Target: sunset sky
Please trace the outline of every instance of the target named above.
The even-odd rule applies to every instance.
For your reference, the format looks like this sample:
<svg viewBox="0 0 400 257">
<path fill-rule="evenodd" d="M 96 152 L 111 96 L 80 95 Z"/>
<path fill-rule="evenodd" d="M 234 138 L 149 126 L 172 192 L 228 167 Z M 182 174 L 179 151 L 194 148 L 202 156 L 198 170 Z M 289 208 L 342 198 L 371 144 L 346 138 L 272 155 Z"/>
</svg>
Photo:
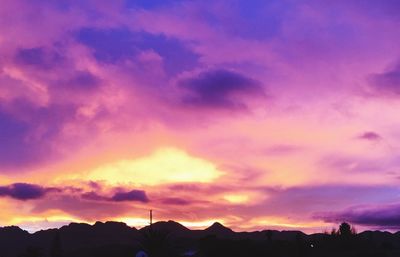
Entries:
<svg viewBox="0 0 400 257">
<path fill-rule="evenodd" d="M 396 0 L 169 0 L 36 0 L 0 0 L 0 226 L 17 225 L 29 231 L 61 226 L 71 222 L 122 221 L 132 226 L 141 227 L 148 224 L 148 210 L 153 209 L 155 220 L 175 220 L 190 228 L 204 228 L 218 221 L 238 231 L 269 229 L 301 230 L 312 233 L 330 230 L 343 220 L 354 224 L 358 230 L 371 229 L 400 230 L 400 2 Z"/>
</svg>

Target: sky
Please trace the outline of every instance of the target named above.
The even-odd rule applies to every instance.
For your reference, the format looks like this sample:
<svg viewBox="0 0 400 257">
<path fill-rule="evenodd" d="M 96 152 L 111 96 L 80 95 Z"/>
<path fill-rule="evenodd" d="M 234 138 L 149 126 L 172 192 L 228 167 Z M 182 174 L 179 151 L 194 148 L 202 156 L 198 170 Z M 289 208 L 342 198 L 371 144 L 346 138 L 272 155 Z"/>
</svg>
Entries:
<svg viewBox="0 0 400 257">
<path fill-rule="evenodd" d="M 218 221 L 238 231 L 267 229 L 300 230 L 311 233 L 329 231 L 343 221 L 350 222 L 360 231 L 368 229 L 400 230 L 400 155 L 400 121 L 398 113 L 400 106 L 400 2 L 395 0 L 252 0 L 114 0 L 57 0 L 1 0 L 0 15 L 0 209 L 0 226 L 17 225 L 29 231 L 61 226 L 71 222 L 120 221 L 139 228 L 148 224 L 148 210 L 153 210 L 155 220 L 175 220 L 191 228 L 204 228 Z"/>
</svg>

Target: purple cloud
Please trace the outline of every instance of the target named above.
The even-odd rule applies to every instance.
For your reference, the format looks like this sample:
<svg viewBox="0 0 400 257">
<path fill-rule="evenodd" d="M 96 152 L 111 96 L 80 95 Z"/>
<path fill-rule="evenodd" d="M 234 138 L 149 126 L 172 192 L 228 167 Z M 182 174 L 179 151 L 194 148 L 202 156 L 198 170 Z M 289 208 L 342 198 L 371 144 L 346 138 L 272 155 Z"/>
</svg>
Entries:
<svg viewBox="0 0 400 257">
<path fill-rule="evenodd" d="M 398 65 L 393 68 L 385 72 L 377 74 L 371 75 L 369 79 L 370 81 L 370 85 L 376 94 L 378 94 L 397 96 L 400 95 L 400 65 Z"/>
<path fill-rule="evenodd" d="M 360 225 L 371 226 L 375 226 L 381 228 L 393 229 L 396 228 L 396 229 L 400 228 L 400 204 L 393 204 L 395 205 L 380 206 L 376 207 L 364 208 L 359 208 L 355 207 L 341 212 L 327 213 L 319 213 L 314 216 L 327 222 L 338 222 L 345 221 L 356 224 Z"/>
<path fill-rule="evenodd" d="M 126 7 L 131 8 L 136 8 L 151 9 L 158 8 L 180 3 L 184 1 L 185 0 L 176 0 L 172 1 L 158 0 L 146 1 L 148 0 L 126 0 L 125 3 Z"/>
<path fill-rule="evenodd" d="M 15 183 L 10 185 L 0 186 L 0 197 L 9 197 L 18 200 L 27 200 L 40 199 L 45 197 L 47 193 L 52 192 L 59 192 L 58 196 L 64 197 L 72 195 L 80 195 L 80 199 L 92 201 L 120 202 L 125 201 L 130 201 L 149 202 L 148 198 L 145 191 L 141 190 L 133 190 L 125 192 L 121 191 L 116 192 L 112 197 L 105 196 L 93 191 L 82 193 L 82 189 L 80 188 L 65 187 L 61 188 L 53 187 L 44 187 L 39 185 L 26 183 Z"/>
<path fill-rule="evenodd" d="M 22 201 L 29 200 L 38 199 L 44 197 L 47 192 L 52 190 L 54 189 L 47 188 L 37 185 L 25 183 L 16 183 L 6 186 L 0 186 L 0 197 L 10 197 L 17 200 L 24 200 Z"/>
<path fill-rule="evenodd" d="M 101 84 L 101 80 L 97 77 L 87 71 L 76 71 L 71 78 L 66 81 L 62 83 L 64 87 L 69 89 L 72 90 L 93 90 L 98 89 Z"/>
<path fill-rule="evenodd" d="M 372 131 L 369 131 L 365 132 L 357 137 L 359 139 L 371 141 L 378 141 L 382 139 L 382 137 L 377 133 Z"/>
<path fill-rule="evenodd" d="M 80 195 L 81 198 L 85 200 L 94 201 L 108 201 L 115 202 L 130 201 L 149 202 L 149 200 L 145 192 L 146 191 L 138 190 L 131 190 L 133 191 L 125 192 L 119 192 L 115 193 L 112 197 L 107 197 L 109 196 L 102 195 L 93 191 L 84 193 Z"/>
<path fill-rule="evenodd" d="M 108 197 L 104 196 L 101 195 L 95 192 L 91 191 L 92 192 L 87 192 L 82 194 L 81 197 L 82 199 L 94 201 L 108 201 L 109 199 Z"/>
<path fill-rule="evenodd" d="M 3 107 L 0 102 L 0 140 L 2 144 L 0 147 L 0 166 L 4 168 L 27 167 L 33 164 L 49 161 L 58 154 L 53 144 L 55 139 L 59 136 L 64 124 L 73 117 L 76 107 L 72 105 L 63 105 L 51 104 L 46 107 L 38 107 L 26 101 L 16 100 L 10 104 Z"/>
<path fill-rule="evenodd" d="M 174 75 L 186 70 L 194 69 L 198 63 L 198 55 L 193 52 L 182 42 L 175 38 L 170 38 L 163 35 L 156 35 L 149 33 L 132 31 L 123 26 L 109 29 L 89 28 L 83 28 L 76 33 L 76 37 L 79 42 L 90 48 L 95 58 L 100 61 L 110 63 L 117 63 L 122 60 L 131 59 L 139 55 L 145 51 L 151 51 L 157 54 L 162 58 L 164 70 L 169 74 Z"/>
<path fill-rule="evenodd" d="M 36 102 L 43 95 L 35 96 L 29 91 L 29 87 L 24 81 L 20 81 L 22 90 L 25 94 L 6 101 L 0 101 L 0 162 L 1 172 L 6 172 L 17 169 L 22 170 L 36 165 L 48 163 L 68 154 L 68 148 L 74 148 L 78 146 L 96 132 L 96 121 L 108 115 L 108 111 L 100 105 L 90 118 L 79 115 L 79 109 L 92 101 L 91 97 L 98 92 L 103 83 L 101 79 L 86 70 L 71 69 L 71 64 L 61 64 L 62 74 L 55 76 L 46 71 L 33 71 L 27 67 L 23 66 L 24 71 L 33 79 L 39 81 L 45 90 L 46 103 Z M 54 73 L 60 70 L 47 62 L 47 57 L 34 63 L 33 59 L 43 51 L 48 51 L 41 48 L 38 50 L 29 50 L 35 53 L 23 54 L 25 62 L 29 61 L 30 65 L 37 65 L 42 68 L 48 65 L 55 69 Z M 79 128 L 79 133 L 65 132 L 66 125 L 70 128 Z M 59 141 L 65 142 L 60 146 Z M 85 123 L 89 118 L 91 122 Z M 64 148 L 61 152 L 58 148 Z M 26 95 L 30 95 L 29 99 Z"/>
<path fill-rule="evenodd" d="M 36 48 L 18 49 L 15 56 L 16 63 L 40 69 L 48 70 L 58 66 L 63 60 L 62 56 L 56 52 L 42 47 L 38 47 Z"/>
<path fill-rule="evenodd" d="M 133 208 L 130 202 L 137 202 L 146 203 L 150 201 L 145 191 L 140 190 L 122 191 L 122 188 L 115 188 L 113 189 L 115 193 L 111 196 L 95 191 L 97 190 L 101 190 L 101 184 L 94 183 L 92 189 L 94 186 L 94 191 L 83 192 L 80 190 L 75 190 L 71 191 L 68 186 L 62 189 L 62 193 L 47 197 L 45 200 L 36 202 L 33 211 L 35 213 L 41 213 L 51 209 L 61 210 L 76 216 L 90 220 L 95 219 L 109 218 L 116 215 L 128 212 Z M 55 190 L 57 189 L 50 188 L 47 190 Z"/>
<path fill-rule="evenodd" d="M 4 112 L 0 109 L 0 137 L 2 144 L 0 148 L 0 165 L 4 167 L 17 166 L 23 166 L 39 160 L 42 153 L 46 147 L 46 143 L 44 142 L 40 143 L 40 139 L 35 139 L 28 137 L 36 125 L 23 120 L 21 120 L 8 113 Z"/>
<path fill-rule="evenodd" d="M 183 97 L 183 103 L 186 105 L 198 107 L 225 108 L 231 109 L 232 108 L 246 108 L 246 104 L 240 99 L 240 96 L 258 96 L 256 95 L 264 96 L 265 94 L 263 89 L 259 82 L 236 72 L 225 70 L 212 70 L 203 72 L 192 78 L 184 79 L 178 82 L 178 86 L 186 91 L 187 94 Z"/>
<path fill-rule="evenodd" d="M 293 216 L 309 215 L 311 213 L 317 213 L 329 210 L 336 212 L 354 204 L 354 199 L 357 199 L 357 204 L 363 205 L 368 204 L 377 204 L 394 200 L 396 195 L 399 193 L 399 189 L 395 187 L 383 186 L 339 185 L 335 185 L 302 186 L 286 188 L 265 188 L 263 190 L 269 197 L 259 204 L 253 207 L 251 213 L 260 213 L 278 215 L 283 214 Z M 249 209 L 245 211 L 251 211 Z"/>
<path fill-rule="evenodd" d="M 130 190 L 132 191 L 124 192 L 118 192 L 114 194 L 111 198 L 112 201 L 120 202 L 123 201 L 134 201 L 145 202 L 143 203 L 149 202 L 149 200 L 147 196 L 145 191 L 141 190 Z"/>
<path fill-rule="evenodd" d="M 100 183 L 93 181 L 89 181 L 88 184 L 92 189 L 99 190 L 103 187 L 102 186 Z"/>
<path fill-rule="evenodd" d="M 53 47 L 44 47 L 25 49 L 18 49 L 15 55 L 15 64 L 25 71 L 30 73 L 30 76 L 39 78 L 44 85 L 48 85 L 48 89 L 53 93 L 53 97 L 61 90 L 66 89 L 70 91 L 77 91 L 79 94 L 81 90 L 93 90 L 98 88 L 101 84 L 101 79 L 97 77 L 86 69 L 77 69 L 74 65 L 73 57 L 61 54 L 69 49 L 64 46 L 58 46 L 57 48 Z M 63 74 L 59 76 L 49 76 L 53 72 L 60 72 Z M 30 68 L 36 68 L 33 70 Z"/>
<path fill-rule="evenodd" d="M 87 46 L 92 50 L 94 55 L 97 60 L 105 62 L 112 63 L 124 59 L 131 57 L 137 53 L 138 51 L 134 44 L 134 40 L 133 36 L 131 32 L 125 28 L 104 29 L 94 28 L 83 28 L 77 32 L 76 37 L 79 42 Z"/>
</svg>

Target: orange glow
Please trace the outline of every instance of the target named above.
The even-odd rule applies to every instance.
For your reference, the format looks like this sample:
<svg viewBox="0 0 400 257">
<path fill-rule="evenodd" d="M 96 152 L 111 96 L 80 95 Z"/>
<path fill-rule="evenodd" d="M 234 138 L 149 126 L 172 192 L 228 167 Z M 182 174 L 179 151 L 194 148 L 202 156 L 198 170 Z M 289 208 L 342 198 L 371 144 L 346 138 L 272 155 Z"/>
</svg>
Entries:
<svg viewBox="0 0 400 257">
<path fill-rule="evenodd" d="M 249 201 L 249 197 L 247 195 L 239 194 L 233 194 L 231 195 L 225 195 L 223 198 L 229 202 L 235 204 L 240 204 L 245 203 Z"/>
</svg>

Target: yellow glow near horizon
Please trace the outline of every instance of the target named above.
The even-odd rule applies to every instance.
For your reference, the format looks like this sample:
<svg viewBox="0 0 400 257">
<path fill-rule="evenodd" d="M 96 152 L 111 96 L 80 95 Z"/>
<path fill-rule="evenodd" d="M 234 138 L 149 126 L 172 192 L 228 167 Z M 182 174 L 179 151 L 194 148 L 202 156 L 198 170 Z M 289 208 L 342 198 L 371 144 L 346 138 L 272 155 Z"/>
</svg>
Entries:
<svg viewBox="0 0 400 257">
<path fill-rule="evenodd" d="M 166 183 L 187 182 L 197 182 L 204 183 L 211 182 L 220 176 L 222 172 L 218 170 L 214 164 L 206 160 L 190 156 L 184 151 L 174 148 L 161 148 L 149 156 L 128 160 L 122 160 L 101 166 L 89 173 L 87 178 L 91 180 L 99 181 L 101 180 L 111 184 L 125 184 L 132 183 L 146 185 L 154 185 Z"/>
<path fill-rule="evenodd" d="M 214 224 L 217 220 L 204 220 L 202 221 L 184 221 L 178 222 L 181 224 L 191 229 L 204 229 L 209 227 Z M 224 223 L 224 221 L 220 219 L 218 219 L 218 222 L 223 223 Z"/>
<path fill-rule="evenodd" d="M 274 217 L 265 217 L 253 219 L 249 222 L 255 226 L 270 226 L 283 228 L 292 229 L 311 229 L 316 228 L 320 229 L 322 227 L 326 226 L 327 224 L 326 222 L 316 221 L 311 221 L 307 222 L 299 220 L 295 220 L 282 217 L 278 217 L 272 216 Z"/>
<path fill-rule="evenodd" d="M 144 218 L 128 217 L 124 217 L 115 219 L 126 224 L 129 226 L 139 228 L 144 227 L 149 225 L 149 219 Z"/>
<path fill-rule="evenodd" d="M 127 217 L 122 217 L 120 218 L 115 219 L 117 220 L 126 223 L 127 225 L 132 227 L 141 228 L 149 225 L 149 220 L 145 218 Z M 186 227 L 192 229 L 203 229 L 208 227 L 215 223 L 215 220 L 211 220 L 191 221 L 182 221 L 178 220 L 177 222 Z M 219 222 L 223 223 L 223 220 Z M 158 221 L 153 221 L 156 222 Z"/>
<path fill-rule="evenodd" d="M 13 218 L 10 222 L 10 224 L 18 224 L 30 222 L 55 222 L 64 221 L 71 222 L 86 223 L 86 221 L 69 216 L 64 216 L 60 216 L 39 217 L 17 217 Z"/>
</svg>

